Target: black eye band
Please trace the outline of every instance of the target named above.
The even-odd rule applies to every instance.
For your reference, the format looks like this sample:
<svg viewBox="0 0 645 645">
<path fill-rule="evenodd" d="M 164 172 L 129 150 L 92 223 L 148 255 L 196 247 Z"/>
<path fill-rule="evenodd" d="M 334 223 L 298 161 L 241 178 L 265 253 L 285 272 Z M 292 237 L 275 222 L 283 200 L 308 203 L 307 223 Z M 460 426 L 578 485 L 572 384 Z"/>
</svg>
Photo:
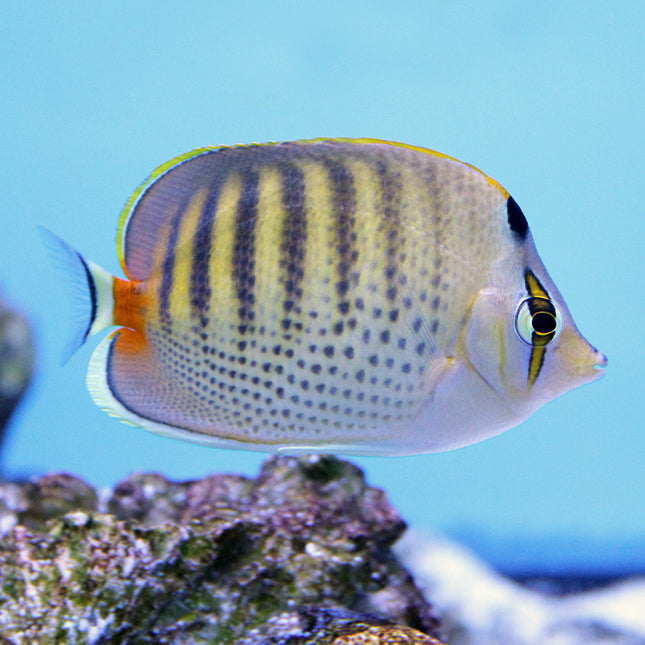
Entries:
<svg viewBox="0 0 645 645">
<path fill-rule="evenodd" d="M 530 269 L 526 269 L 524 276 L 525 283 L 529 298 L 520 305 L 516 319 L 516 330 L 522 339 L 532 346 L 528 369 L 528 378 L 529 384 L 533 385 L 536 381 L 544 364 L 548 345 L 558 335 L 561 325 L 556 309 L 551 300 L 547 291 L 537 277 Z"/>
</svg>

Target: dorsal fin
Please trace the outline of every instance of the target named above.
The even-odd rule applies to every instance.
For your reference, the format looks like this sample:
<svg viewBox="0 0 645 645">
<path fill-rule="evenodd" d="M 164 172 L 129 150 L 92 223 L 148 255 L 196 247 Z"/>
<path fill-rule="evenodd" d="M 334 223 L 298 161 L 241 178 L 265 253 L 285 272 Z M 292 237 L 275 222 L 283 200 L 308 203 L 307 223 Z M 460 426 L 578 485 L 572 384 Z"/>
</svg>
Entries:
<svg viewBox="0 0 645 645">
<path fill-rule="evenodd" d="M 204 164 L 193 164 L 184 168 L 185 163 L 198 157 L 213 152 L 214 148 L 207 147 L 197 149 L 173 159 L 154 170 L 132 195 L 120 215 L 117 236 L 117 249 L 120 262 L 125 273 L 130 279 L 143 280 L 148 277 L 153 266 L 155 253 L 160 236 L 171 227 L 174 220 L 178 217 L 194 195 L 212 180 L 211 174 L 203 171 Z"/>
</svg>

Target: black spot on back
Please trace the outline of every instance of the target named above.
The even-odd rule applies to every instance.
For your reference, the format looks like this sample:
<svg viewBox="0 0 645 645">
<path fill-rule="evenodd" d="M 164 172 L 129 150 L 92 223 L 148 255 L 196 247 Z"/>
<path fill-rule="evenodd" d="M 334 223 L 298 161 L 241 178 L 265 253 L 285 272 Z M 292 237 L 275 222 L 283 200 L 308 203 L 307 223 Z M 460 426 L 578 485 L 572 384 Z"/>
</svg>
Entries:
<svg viewBox="0 0 645 645">
<path fill-rule="evenodd" d="M 509 226 L 512 232 L 522 241 L 526 238 L 528 231 L 528 223 L 522 211 L 519 206 L 510 195 L 507 201 L 507 217 Z"/>
</svg>

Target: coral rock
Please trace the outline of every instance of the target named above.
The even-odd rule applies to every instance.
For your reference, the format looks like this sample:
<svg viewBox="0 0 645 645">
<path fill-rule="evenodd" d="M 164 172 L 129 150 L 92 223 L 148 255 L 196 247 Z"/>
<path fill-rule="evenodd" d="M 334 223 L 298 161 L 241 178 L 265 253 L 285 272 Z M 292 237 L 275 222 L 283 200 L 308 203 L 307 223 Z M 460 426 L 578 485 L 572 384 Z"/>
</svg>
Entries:
<svg viewBox="0 0 645 645">
<path fill-rule="evenodd" d="M 21 487 L 11 483 L 0 487 L 0 524 L 5 531 L 0 552 L 0 631 L 8 643 L 239 643 L 245 645 L 345 645 L 364 643 L 436 643 L 437 623 L 426 600 L 390 549 L 406 527 L 381 490 L 369 487 L 358 467 L 333 457 L 271 458 L 256 480 L 234 475 L 214 475 L 198 481 L 176 483 L 155 474 L 136 474 L 117 485 L 102 506 L 89 486 L 69 475 L 51 475 Z"/>
</svg>

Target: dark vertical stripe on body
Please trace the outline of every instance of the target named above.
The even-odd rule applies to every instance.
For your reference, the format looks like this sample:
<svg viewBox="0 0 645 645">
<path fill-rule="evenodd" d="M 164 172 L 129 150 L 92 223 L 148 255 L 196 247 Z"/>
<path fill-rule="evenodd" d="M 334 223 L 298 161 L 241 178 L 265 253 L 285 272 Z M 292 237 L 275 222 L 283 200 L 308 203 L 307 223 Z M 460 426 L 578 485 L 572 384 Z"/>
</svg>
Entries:
<svg viewBox="0 0 645 645">
<path fill-rule="evenodd" d="M 385 161 L 379 160 L 376 164 L 376 168 L 381 184 L 381 203 L 382 215 L 385 222 L 384 230 L 386 259 L 385 264 L 386 295 L 389 301 L 395 301 L 397 294 L 397 283 L 396 279 L 399 265 L 398 254 L 402 243 L 400 221 L 402 188 L 399 174 L 392 171 Z"/>
<path fill-rule="evenodd" d="M 219 183 L 210 188 L 208 196 L 204 204 L 194 238 L 190 282 L 190 301 L 193 313 L 197 317 L 202 328 L 206 327 L 209 321 L 208 317 L 211 293 L 209 266 L 213 241 L 212 237 L 214 220 L 218 205 L 220 185 Z"/>
<path fill-rule="evenodd" d="M 280 248 L 280 264 L 284 272 L 285 296 L 283 306 L 286 313 L 291 312 L 294 308 L 298 310 L 303 293 L 302 286 L 307 238 L 307 216 L 305 208 L 305 187 L 304 174 L 297 166 L 289 164 L 281 168 L 281 193 L 282 203 L 286 213 L 285 221 L 282 227 L 282 234 Z"/>
<path fill-rule="evenodd" d="M 170 313 L 170 299 L 173 286 L 173 274 L 175 262 L 175 256 L 180 222 L 186 207 L 186 203 L 184 203 L 173 220 L 171 225 L 162 267 L 162 276 L 159 288 L 159 317 L 162 329 L 167 332 L 170 332 L 172 321 Z"/>
<path fill-rule="evenodd" d="M 255 238 L 258 213 L 259 187 L 259 174 L 257 170 L 249 169 L 241 174 L 241 193 L 238 205 L 235 226 L 235 235 L 232 262 L 232 270 L 236 293 L 239 303 L 238 316 L 241 324 L 245 324 L 254 320 L 255 314 L 254 310 L 255 300 Z"/>
<path fill-rule="evenodd" d="M 332 198 L 332 212 L 335 219 L 337 266 L 337 280 L 335 285 L 341 311 L 345 311 L 345 300 L 350 289 L 352 277 L 352 269 L 358 258 L 358 251 L 356 247 L 357 235 L 355 228 L 356 222 L 356 197 L 353 177 L 350 170 L 341 163 L 330 160 L 327 165 L 330 179 Z"/>
</svg>

